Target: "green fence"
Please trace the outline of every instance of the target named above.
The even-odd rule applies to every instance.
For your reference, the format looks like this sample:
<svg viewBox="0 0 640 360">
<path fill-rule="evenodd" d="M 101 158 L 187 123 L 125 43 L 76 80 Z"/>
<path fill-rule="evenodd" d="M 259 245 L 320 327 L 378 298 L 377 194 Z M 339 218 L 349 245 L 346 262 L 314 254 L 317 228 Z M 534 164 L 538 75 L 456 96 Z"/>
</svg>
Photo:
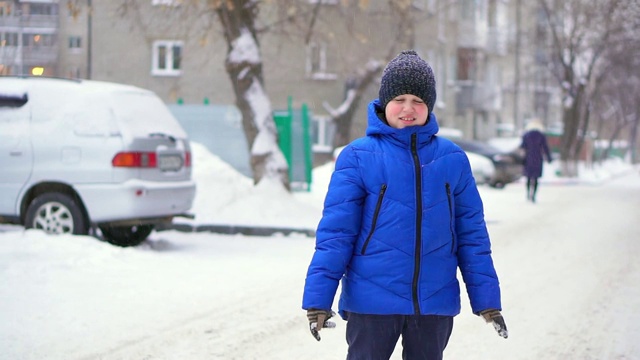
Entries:
<svg viewBox="0 0 640 360">
<path fill-rule="evenodd" d="M 277 129 L 279 146 L 287 161 L 289 168 L 289 177 L 292 190 L 303 190 L 310 191 L 312 179 L 312 159 L 311 136 L 310 128 L 311 116 L 306 104 L 303 104 L 300 109 L 293 109 L 291 97 L 288 97 L 288 110 L 277 110 L 273 112 L 274 119 Z"/>
</svg>

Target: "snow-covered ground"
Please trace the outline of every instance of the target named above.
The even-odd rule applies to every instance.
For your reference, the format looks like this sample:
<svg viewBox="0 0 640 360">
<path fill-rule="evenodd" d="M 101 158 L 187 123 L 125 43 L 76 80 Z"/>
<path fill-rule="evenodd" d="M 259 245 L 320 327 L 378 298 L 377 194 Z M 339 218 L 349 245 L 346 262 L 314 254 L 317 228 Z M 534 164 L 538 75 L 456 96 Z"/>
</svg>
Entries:
<svg viewBox="0 0 640 360">
<path fill-rule="evenodd" d="M 308 332 L 305 314 L 300 305 L 305 273 L 314 248 L 314 239 L 301 235 L 258 237 L 169 231 L 153 233 L 148 241 L 136 248 L 118 248 L 86 236 L 51 236 L 14 226 L 0 226 L 0 360 L 80 359 L 344 359 L 347 350 L 344 338 L 345 322 L 337 319 L 337 328 L 322 330 L 322 342 L 316 342 Z M 637 260 L 640 249 L 640 173 L 626 164 L 612 162 L 582 170 L 580 180 L 568 183 L 554 177 L 552 166 L 540 187 L 537 205 L 526 201 L 523 183 L 514 183 L 501 190 L 480 186 L 493 245 L 494 259 L 502 285 L 504 314 L 510 333 L 509 340 L 500 338 L 491 327 L 472 314 L 463 295 L 463 312 L 456 317 L 453 335 L 445 354 L 445 359 L 640 359 L 640 264 Z M 258 188 L 196 144 L 194 151 L 195 173 L 198 186 L 194 222 L 269 225 L 314 228 L 321 214 L 321 205 L 331 171 L 331 164 L 315 169 L 313 191 L 290 195 L 266 184 Z M 392 359 L 401 359 L 399 348 Z"/>
</svg>

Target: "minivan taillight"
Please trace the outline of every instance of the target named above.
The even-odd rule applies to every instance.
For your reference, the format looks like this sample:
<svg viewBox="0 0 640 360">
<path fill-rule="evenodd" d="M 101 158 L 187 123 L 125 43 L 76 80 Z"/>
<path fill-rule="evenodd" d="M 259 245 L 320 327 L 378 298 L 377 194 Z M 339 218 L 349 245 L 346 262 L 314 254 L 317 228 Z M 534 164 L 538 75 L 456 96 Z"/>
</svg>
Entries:
<svg viewBox="0 0 640 360">
<path fill-rule="evenodd" d="M 185 167 L 191 167 L 192 163 L 191 156 L 191 152 L 187 151 L 186 153 L 185 151 Z"/>
<path fill-rule="evenodd" d="M 157 160 L 156 153 L 152 152 L 119 152 L 112 160 L 112 165 L 115 167 L 147 168 L 153 168 L 157 167 Z"/>
</svg>

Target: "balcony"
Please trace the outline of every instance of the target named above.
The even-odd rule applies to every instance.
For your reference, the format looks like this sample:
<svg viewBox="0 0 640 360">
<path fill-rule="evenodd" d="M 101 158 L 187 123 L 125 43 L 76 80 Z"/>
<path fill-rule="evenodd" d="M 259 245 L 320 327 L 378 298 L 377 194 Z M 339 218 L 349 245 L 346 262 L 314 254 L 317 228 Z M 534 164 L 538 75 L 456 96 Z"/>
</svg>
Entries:
<svg viewBox="0 0 640 360">
<path fill-rule="evenodd" d="M 1 17 L 0 28 L 28 28 L 37 29 L 44 28 L 53 30 L 58 28 L 58 15 L 26 15 L 22 16 L 5 16 Z"/>
<path fill-rule="evenodd" d="M 485 49 L 487 42 L 487 36 L 488 34 L 486 26 L 481 22 L 476 22 L 470 21 L 468 22 L 459 22 L 458 25 L 459 32 L 458 41 L 458 47 L 481 49 Z"/>
<path fill-rule="evenodd" d="M 504 56 L 507 54 L 508 32 L 504 29 L 494 27 L 488 29 L 486 47 L 486 53 L 495 55 Z"/>
<path fill-rule="evenodd" d="M 39 28 L 45 28 L 58 29 L 58 15 L 23 15 L 22 18 L 22 27 Z"/>
<path fill-rule="evenodd" d="M 56 63 L 58 55 L 57 50 L 57 46 L 29 46 L 23 47 L 22 53 L 24 65 L 43 65 Z"/>
</svg>

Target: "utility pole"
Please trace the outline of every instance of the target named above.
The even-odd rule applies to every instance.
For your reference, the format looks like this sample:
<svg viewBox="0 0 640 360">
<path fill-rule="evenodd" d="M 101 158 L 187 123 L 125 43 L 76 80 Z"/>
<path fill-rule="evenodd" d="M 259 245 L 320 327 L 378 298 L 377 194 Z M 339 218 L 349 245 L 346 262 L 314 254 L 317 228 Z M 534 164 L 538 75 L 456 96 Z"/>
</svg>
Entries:
<svg viewBox="0 0 640 360">
<path fill-rule="evenodd" d="M 92 79 L 92 15 L 93 11 L 92 6 L 92 0 L 87 0 L 87 6 L 88 4 L 87 13 L 87 79 Z"/>
<path fill-rule="evenodd" d="M 18 19 L 19 24 L 18 28 L 17 51 L 17 65 L 18 75 L 25 75 L 24 72 L 24 28 L 23 13 L 22 8 L 18 8 L 16 12 Z"/>
<path fill-rule="evenodd" d="M 519 101 L 520 79 L 520 68 L 521 34 L 521 0 L 516 0 L 516 28 L 515 51 L 515 66 L 513 102 L 513 118 L 516 131 L 523 130 L 523 125 L 519 113 Z"/>
</svg>

